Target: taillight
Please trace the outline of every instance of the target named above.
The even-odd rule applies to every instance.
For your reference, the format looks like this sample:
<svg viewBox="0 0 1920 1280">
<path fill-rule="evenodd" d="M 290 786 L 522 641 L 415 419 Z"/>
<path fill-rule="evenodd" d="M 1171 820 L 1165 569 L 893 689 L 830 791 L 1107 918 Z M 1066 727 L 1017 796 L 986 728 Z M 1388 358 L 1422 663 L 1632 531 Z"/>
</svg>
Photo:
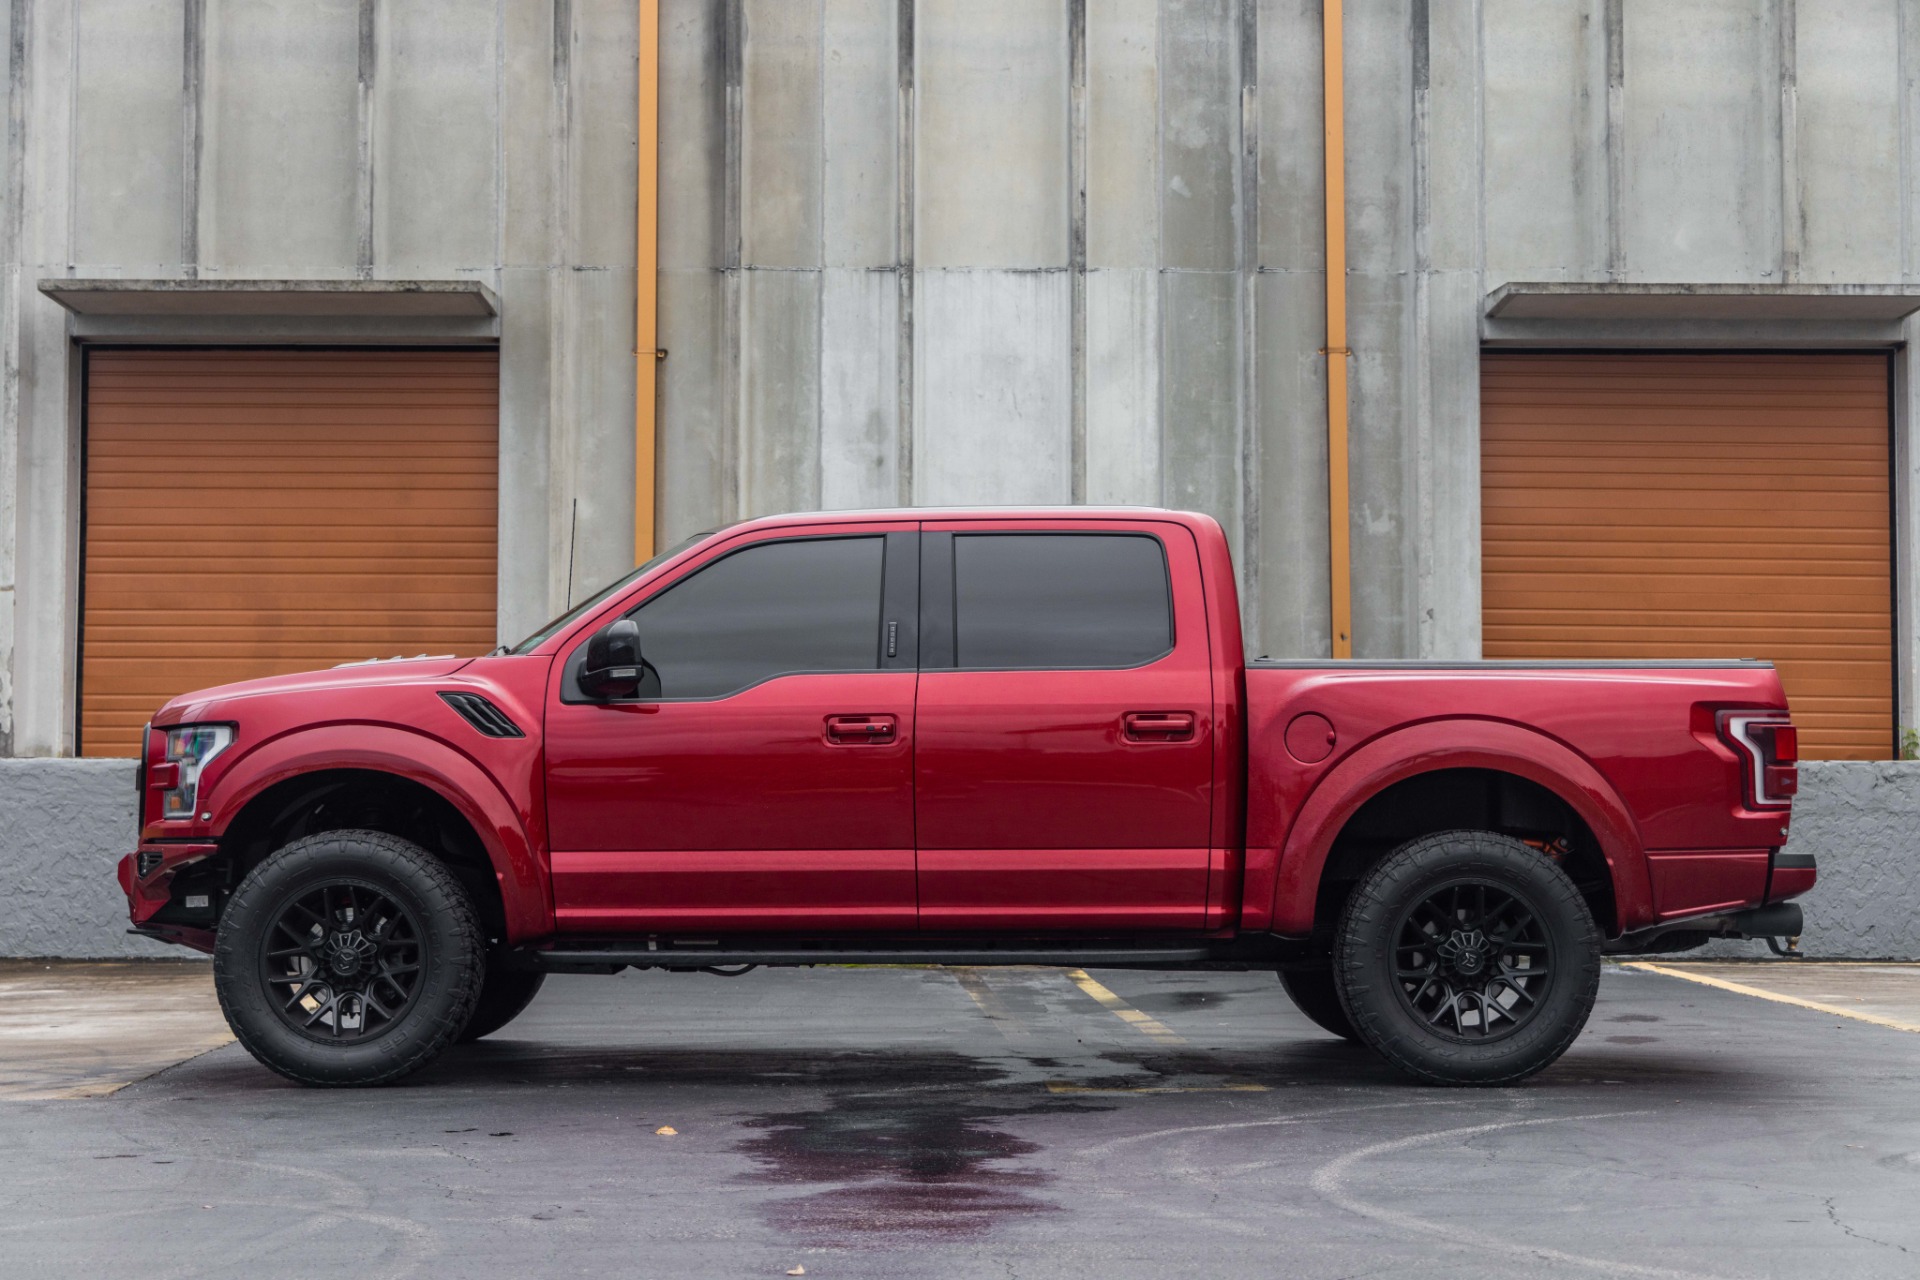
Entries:
<svg viewBox="0 0 1920 1280">
<path fill-rule="evenodd" d="M 1758 713 L 1728 712 L 1721 715 L 1721 735 L 1742 759 L 1747 780 L 1748 803 L 1755 808 L 1788 807 L 1798 788 L 1798 745 L 1796 728 L 1778 712 Z"/>
</svg>

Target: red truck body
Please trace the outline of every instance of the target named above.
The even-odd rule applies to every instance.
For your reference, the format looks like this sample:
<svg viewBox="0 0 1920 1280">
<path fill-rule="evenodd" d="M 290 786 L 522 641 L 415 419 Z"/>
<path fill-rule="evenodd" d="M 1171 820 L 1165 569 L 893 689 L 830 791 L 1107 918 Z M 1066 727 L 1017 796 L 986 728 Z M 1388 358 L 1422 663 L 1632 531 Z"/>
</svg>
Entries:
<svg viewBox="0 0 1920 1280">
<path fill-rule="evenodd" d="M 1614 950 L 1633 949 L 1689 920 L 1706 932 L 1750 932 L 1751 914 L 1812 887 L 1812 859 L 1785 856 L 1793 758 L 1752 760 L 1725 725 L 1741 712 L 1785 721 L 1786 699 L 1767 663 L 1247 662 L 1226 536 L 1208 516 L 1152 510 L 1054 509 L 779 516 L 735 525 L 662 558 L 521 647 L 485 658 L 394 660 L 186 693 L 154 716 L 142 769 L 141 845 L 119 868 L 136 929 L 211 951 L 223 899 L 244 872 L 294 836 L 387 814 L 458 867 L 496 946 L 554 958 L 582 948 L 640 964 L 637 940 L 666 951 L 772 938 L 824 949 L 1081 937 L 1189 944 L 1186 959 L 1296 955 L 1333 927 L 1345 892 L 1385 850 L 1440 829 L 1505 831 L 1565 865 Z M 719 697 L 590 700 L 580 694 L 582 656 L 595 633 L 745 547 L 804 539 L 885 540 L 883 653 L 868 670 L 781 674 Z M 951 539 L 998 533 L 1147 537 L 1163 552 L 1170 642 L 1157 658 L 1114 668 L 1003 669 L 955 660 L 960 644 L 989 653 L 954 615 Z M 205 761 L 183 816 L 166 731 L 180 725 L 231 725 L 231 741 Z"/>
</svg>

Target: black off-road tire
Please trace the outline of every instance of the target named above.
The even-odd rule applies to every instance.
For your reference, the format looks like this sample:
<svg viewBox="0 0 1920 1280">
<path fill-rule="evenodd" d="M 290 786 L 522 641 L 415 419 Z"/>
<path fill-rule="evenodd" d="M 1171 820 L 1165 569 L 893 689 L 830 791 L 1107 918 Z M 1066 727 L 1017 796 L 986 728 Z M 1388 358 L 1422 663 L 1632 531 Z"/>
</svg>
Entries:
<svg viewBox="0 0 1920 1280">
<path fill-rule="evenodd" d="M 472 1017 L 457 1039 L 460 1044 L 476 1041 L 506 1026 L 528 1007 L 543 985 L 546 974 L 537 971 L 511 970 L 498 963 L 490 963 Z"/>
<path fill-rule="evenodd" d="M 249 872 L 227 904 L 218 929 L 214 957 L 216 989 L 222 1010 L 237 1039 L 264 1066 L 297 1083 L 319 1086 L 365 1086 L 391 1083 L 425 1066 L 449 1046 L 471 1020 L 484 978 L 485 937 L 467 894 L 449 869 L 421 847 L 387 833 L 347 830 L 319 834 L 287 844 Z M 275 994 L 269 949 L 289 947 L 290 933 L 275 926 L 284 920 L 304 921 L 294 903 L 314 901 L 313 894 L 345 894 L 349 889 L 370 923 L 376 918 L 364 904 L 387 902 L 388 918 L 403 914 L 415 939 L 408 998 L 397 1001 L 384 989 L 379 997 L 395 1005 L 393 1016 L 374 1032 L 326 1041 L 326 1033 L 351 1019 L 337 1012 L 316 1031 L 295 1028 L 300 1011 L 283 1016 L 285 988 Z M 349 928 L 314 924 L 315 937 L 347 937 Z M 371 946 L 354 933 L 346 950 Z M 372 1020 L 363 1001 L 358 1017 L 363 1027 Z M 330 954 L 316 944 L 316 955 Z"/>
<path fill-rule="evenodd" d="M 1289 997 L 1299 1010 L 1320 1028 L 1346 1041 L 1359 1043 L 1360 1039 L 1340 1001 L 1331 967 L 1322 967 L 1281 969 L 1279 973 L 1280 980 Z"/>
<path fill-rule="evenodd" d="M 1486 831 L 1452 831 L 1412 840 L 1383 859 L 1354 887 L 1335 937 L 1334 974 L 1341 1002 L 1360 1039 L 1393 1064 L 1426 1084 L 1494 1086 L 1516 1083 L 1552 1064 L 1583 1030 L 1597 996 L 1602 940 L 1590 910 L 1570 878 L 1551 858 L 1516 839 Z M 1491 917 L 1473 915 L 1476 892 L 1485 892 L 1481 902 L 1506 898 L 1518 904 L 1505 918 L 1510 923 L 1529 913 L 1534 923 L 1519 929 L 1501 925 L 1448 932 L 1441 919 L 1468 924 Z M 1446 1002 L 1447 991 L 1470 992 L 1477 978 L 1512 1010 L 1490 1009 L 1458 994 L 1436 1024 L 1425 1011 Z M 1409 968 L 1442 974 L 1433 981 L 1396 976 Z M 1437 945 L 1406 943 L 1422 931 Z M 1534 992 L 1530 1004 L 1512 993 L 1522 986 Z M 1542 978 L 1517 964 L 1545 966 Z"/>
</svg>

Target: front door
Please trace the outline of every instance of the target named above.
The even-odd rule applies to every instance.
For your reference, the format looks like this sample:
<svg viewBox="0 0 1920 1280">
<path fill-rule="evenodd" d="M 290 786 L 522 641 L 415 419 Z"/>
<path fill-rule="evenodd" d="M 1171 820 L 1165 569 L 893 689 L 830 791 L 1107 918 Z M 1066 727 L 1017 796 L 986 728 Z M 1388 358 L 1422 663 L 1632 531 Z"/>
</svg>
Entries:
<svg viewBox="0 0 1920 1280">
<path fill-rule="evenodd" d="M 1201 928 L 1207 903 L 1214 739 L 1208 638 L 1195 544 L 1182 526 L 1116 526 L 1060 521 L 1009 529 L 974 523 L 928 523 L 922 536 L 922 671 L 915 722 L 920 914 L 922 930 L 1112 931 Z"/>
<path fill-rule="evenodd" d="M 593 703 L 577 687 L 585 638 L 557 664 L 546 734 L 554 895 L 559 928 L 574 932 L 832 931 L 915 928 L 912 780 L 917 535 L 904 525 L 844 527 L 845 533 L 725 544 L 633 611 L 649 676 L 639 700 Z"/>
</svg>

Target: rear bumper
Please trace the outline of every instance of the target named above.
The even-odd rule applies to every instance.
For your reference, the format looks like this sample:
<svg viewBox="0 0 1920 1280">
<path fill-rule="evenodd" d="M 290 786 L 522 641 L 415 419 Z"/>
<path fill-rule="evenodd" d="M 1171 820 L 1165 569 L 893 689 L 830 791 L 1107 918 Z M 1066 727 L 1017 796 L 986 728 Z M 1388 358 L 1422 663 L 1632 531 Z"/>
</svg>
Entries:
<svg viewBox="0 0 1920 1280">
<path fill-rule="evenodd" d="M 1812 889 L 1817 879 L 1816 856 L 1810 852 L 1795 852 L 1784 849 L 1775 850 L 1772 858 L 1766 899 L 1767 903 L 1778 903 L 1801 895 Z"/>
</svg>

